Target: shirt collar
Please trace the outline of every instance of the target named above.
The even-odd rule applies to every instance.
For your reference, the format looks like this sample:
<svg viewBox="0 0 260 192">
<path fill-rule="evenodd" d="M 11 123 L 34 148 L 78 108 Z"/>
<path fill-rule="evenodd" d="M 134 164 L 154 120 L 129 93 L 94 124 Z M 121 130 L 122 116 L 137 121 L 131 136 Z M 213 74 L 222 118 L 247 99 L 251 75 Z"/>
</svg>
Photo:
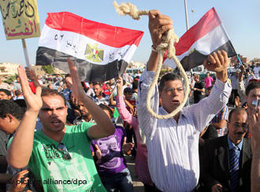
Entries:
<svg viewBox="0 0 260 192">
<path fill-rule="evenodd" d="M 229 138 L 228 134 L 227 136 L 228 146 L 229 149 L 234 149 L 232 148 L 239 149 L 240 152 L 242 150 L 243 142 L 243 138 L 241 141 L 238 145 L 236 145 L 233 143 L 232 142 Z"/>
<path fill-rule="evenodd" d="M 161 105 L 160 110 L 160 115 L 165 115 L 169 114 Z M 185 117 L 186 116 L 184 110 L 183 112 L 183 108 L 180 112 L 180 117 L 183 116 Z"/>
</svg>

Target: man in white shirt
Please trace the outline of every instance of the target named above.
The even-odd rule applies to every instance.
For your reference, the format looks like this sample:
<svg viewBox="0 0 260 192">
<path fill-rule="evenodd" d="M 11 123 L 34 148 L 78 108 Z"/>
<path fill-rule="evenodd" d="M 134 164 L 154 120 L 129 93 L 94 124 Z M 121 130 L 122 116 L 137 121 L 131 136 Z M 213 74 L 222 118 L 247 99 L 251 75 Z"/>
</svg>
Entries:
<svg viewBox="0 0 260 192">
<path fill-rule="evenodd" d="M 228 100 L 231 90 L 231 86 L 227 82 L 227 74 L 228 60 L 227 53 L 223 51 L 214 52 L 204 61 L 204 65 L 208 70 L 216 72 L 217 79 L 210 96 L 191 106 L 183 108 L 179 113 L 172 118 L 168 119 L 157 119 L 151 116 L 147 110 L 146 104 L 147 94 L 153 80 L 158 63 L 159 54 L 153 50 L 148 61 L 146 70 L 142 75 L 139 83 L 138 100 L 138 107 L 137 105 L 139 125 L 147 139 L 148 159 L 149 170 L 153 181 L 158 189 L 162 191 L 192 191 L 197 185 L 199 177 L 199 161 L 198 150 L 199 134 L 215 115 L 224 107 Z M 159 91 L 157 85 L 151 102 L 153 110 L 161 115 L 165 115 L 176 109 L 184 101 L 184 90 L 181 78 L 177 74 L 170 73 L 161 78 Z M 173 23 L 170 17 L 161 14 L 159 11 L 154 10 L 149 12 L 149 27 L 154 49 L 160 44 L 163 33 L 173 28 Z M 159 106 L 159 100 L 161 105 Z"/>
</svg>

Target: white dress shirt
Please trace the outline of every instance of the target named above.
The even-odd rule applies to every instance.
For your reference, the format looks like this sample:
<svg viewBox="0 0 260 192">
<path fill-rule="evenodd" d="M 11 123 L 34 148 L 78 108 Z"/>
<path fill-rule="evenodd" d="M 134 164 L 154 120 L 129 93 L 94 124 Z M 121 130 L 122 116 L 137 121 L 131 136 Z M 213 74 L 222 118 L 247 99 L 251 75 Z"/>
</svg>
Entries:
<svg viewBox="0 0 260 192">
<path fill-rule="evenodd" d="M 199 175 L 199 153 L 198 155 L 199 137 L 200 133 L 217 113 L 225 106 L 228 101 L 229 96 L 231 92 L 231 85 L 217 80 L 210 95 L 206 98 L 202 99 L 199 103 L 183 108 L 177 124 L 173 118 L 162 120 L 157 119 L 151 116 L 146 107 L 147 94 L 155 74 L 154 72 L 149 71 L 145 71 L 141 77 L 139 86 L 137 107 L 139 126 L 147 137 L 148 159 L 149 170 L 153 181 L 159 190 L 170 192 L 188 192 L 193 190 L 198 183 Z M 164 115 L 168 113 L 161 107 L 159 107 L 159 98 L 158 87 L 156 86 L 154 95 L 151 100 L 152 108 L 157 114 Z"/>
</svg>

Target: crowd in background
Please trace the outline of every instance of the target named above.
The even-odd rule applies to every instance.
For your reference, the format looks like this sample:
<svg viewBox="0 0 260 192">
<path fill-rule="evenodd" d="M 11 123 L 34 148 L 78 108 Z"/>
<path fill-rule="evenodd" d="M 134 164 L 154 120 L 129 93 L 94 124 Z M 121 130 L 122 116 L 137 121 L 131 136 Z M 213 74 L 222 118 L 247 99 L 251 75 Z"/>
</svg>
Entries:
<svg viewBox="0 0 260 192">
<path fill-rule="evenodd" d="M 144 138 L 136 128 L 137 120 L 136 103 L 138 102 L 138 87 L 140 76 L 140 71 L 136 74 L 123 73 L 122 77 L 103 82 L 81 82 L 81 86 L 83 87 L 85 94 L 104 110 L 108 112 L 110 118 L 117 128 L 115 134 L 119 139 L 115 142 L 112 138 L 101 139 L 92 141 L 91 148 L 95 161 L 98 172 L 105 187 L 110 191 L 115 188 L 120 188 L 118 183 L 113 180 L 113 177 L 118 178 L 122 185 L 121 191 L 133 191 L 131 176 L 126 164 L 125 155 L 131 155 L 133 159 L 137 160 L 137 166 L 144 161 L 144 165 L 137 168 L 136 173 L 140 180 L 144 183 L 146 191 L 150 191 L 148 187 L 154 185 L 149 175 L 146 156 L 140 158 L 140 154 L 143 155 L 148 152 L 142 148 Z M 242 65 L 237 71 L 228 75 L 232 85 L 232 92 L 227 106 L 222 109 L 212 120 L 203 131 L 200 136 L 200 146 L 203 147 L 206 141 L 212 139 L 228 134 L 227 123 L 230 110 L 240 107 L 247 108 L 247 104 L 244 99 L 245 95 L 245 88 L 253 81 L 260 82 L 260 71 L 256 75 Z M 67 125 L 76 125 L 82 122 L 95 122 L 85 106 L 80 102 L 76 102 L 71 94 L 72 88 L 72 79 L 69 73 L 66 75 L 53 75 L 37 76 L 38 82 L 44 87 L 56 90 L 62 94 L 66 100 L 68 108 Z M 215 74 L 207 72 L 205 77 L 198 74 L 192 74 L 190 77 L 190 86 L 191 90 L 187 104 L 188 105 L 198 102 L 209 95 L 216 80 Z M 26 106 L 19 77 L 11 84 L 7 84 L 0 80 L 0 100 L 8 100 L 14 102 L 10 106 L 18 104 L 17 109 L 21 109 L 21 113 L 25 111 Z M 15 129 L 8 127 L 4 129 L 1 124 L 1 141 L 0 145 L 1 153 L 1 175 L 7 172 L 7 165 L 5 158 L 8 142 L 15 133 Z M 1 189 L 3 192 L 7 182 L 10 191 L 16 187 L 21 187 L 10 181 L 11 178 L 20 178 L 29 172 L 27 169 L 20 172 L 15 169 L 14 173 L 8 173 L 1 177 Z M 119 171 L 109 165 L 115 163 L 119 163 L 121 168 Z M 124 112 L 136 120 L 130 120 L 124 116 Z M 29 84 L 32 91 L 35 92 L 35 88 L 31 82 Z M 36 129 L 42 129 L 39 121 Z M 245 137 L 250 137 L 248 130 Z M 6 106 L 1 102 L 1 107 Z M 206 155 L 201 151 L 201 156 Z M 114 181 L 116 184 L 111 186 Z M 202 182 L 202 185 L 208 185 L 206 184 Z M 119 162 L 115 159 L 119 158 Z"/>
</svg>

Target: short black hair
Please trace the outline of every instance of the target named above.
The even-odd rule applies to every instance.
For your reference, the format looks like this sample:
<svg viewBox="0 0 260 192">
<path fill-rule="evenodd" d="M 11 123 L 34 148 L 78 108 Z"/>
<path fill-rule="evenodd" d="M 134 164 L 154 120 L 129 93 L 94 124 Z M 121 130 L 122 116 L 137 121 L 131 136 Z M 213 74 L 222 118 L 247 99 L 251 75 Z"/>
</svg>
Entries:
<svg viewBox="0 0 260 192">
<path fill-rule="evenodd" d="M 133 90 L 138 89 L 138 80 L 134 80 L 132 84 L 132 88 Z"/>
<path fill-rule="evenodd" d="M 110 118 L 113 118 L 113 112 L 110 107 L 106 105 L 101 103 L 100 105 L 99 103 L 99 107 L 103 110 L 107 110 L 109 112 Z"/>
<path fill-rule="evenodd" d="M 233 114 L 234 113 L 241 111 L 242 111 L 246 112 L 245 108 L 239 107 L 233 109 L 229 112 L 228 119 L 229 123 L 230 122 Z"/>
<path fill-rule="evenodd" d="M 70 74 L 66 74 L 64 78 L 65 80 L 67 77 L 71 77 L 71 75 Z"/>
<path fill-rule="evenodd" d="M 160 92 L 162 91 L 165 85 L 165 82 L 168 81 L 178 80 L 182 81 L 182 77 L 179 75 L 175 73 L 168 73 L 163 76 L 162 77 L 159 84 L 159 88 L 158 86 Z"/>
<path fill-rule="evenodd" d="M 133 91 L 130 87 L 126 87 L 124 90 L 124 94 L 131 93 L 133 93 Z"/>
<path fill-rule="evenodd" d="M 66 100 L 63 94 L 54 89 L 50 89 L 50 88 L 45 87 L 43 88 L 42 89 L 41 97 L 46 96 L 53 95 L 51 96 L 57 95 L 62 97 L 64 101 L 65 105 L 67 105 Z"/>
<path fill-rule="evenodd" d="M 246 92 L 246 96 L 248 96 L 251 90 L 258 88 L 260 88 L 260 81 L 252 81 L 247 85 L 246 89 L 245 94 Z"/>
<path fill-rule="evenodd" d="M 16 103 L 12 100 L 0 100 L 0 116 L 1 118 L 5 118 L 7 114 L 10 114 L 16 118 L 20 120 L 21 120 L 25 112 L 25 109 L 21 107 Z"/>
<path fill-rule="evenodd" d="M 6 95 L 11 96 L 11 92 L 9 90 L 5 89 L 0 89 L 0 92 L 4 92 Z"/>
</svg>

